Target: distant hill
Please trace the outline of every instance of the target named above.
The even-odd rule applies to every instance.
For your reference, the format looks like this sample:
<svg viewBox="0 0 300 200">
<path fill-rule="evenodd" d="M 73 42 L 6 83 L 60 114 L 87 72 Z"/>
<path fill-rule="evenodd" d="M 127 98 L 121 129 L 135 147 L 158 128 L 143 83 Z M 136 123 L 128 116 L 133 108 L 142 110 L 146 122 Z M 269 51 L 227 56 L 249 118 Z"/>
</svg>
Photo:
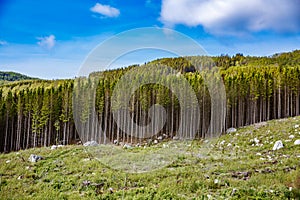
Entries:
<svg viewBox="0 0 300 200">
<path fill-rule="evenodd" d="M 33 80 L 38 78 L 36 78 L 30 77 L 19 73 L 13 72 L 8 72 L 0 71 L 0 85 L 8 82 L 18 81 L 25 80 Z"/>
</svg>

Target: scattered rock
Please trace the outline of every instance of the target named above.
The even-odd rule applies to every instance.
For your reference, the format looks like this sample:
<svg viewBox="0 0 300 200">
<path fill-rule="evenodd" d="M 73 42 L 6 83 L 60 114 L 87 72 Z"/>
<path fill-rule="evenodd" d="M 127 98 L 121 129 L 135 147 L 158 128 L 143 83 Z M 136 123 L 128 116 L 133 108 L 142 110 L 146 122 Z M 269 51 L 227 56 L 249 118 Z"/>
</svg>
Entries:
<svg viewBox="0 0 300 200">
<path fill-rule="evenodd" d="M 218 178 L 217 180 L 216 178 L 214 181 L 214 184 L 218 184 L 219 182 Z"/>
<path fill-rule="evenodd" d="M 158 140 L 154 140 L 153 144 L 154 142 L 154 144 L 158 144 Z"/>
<path fill-rule="evenodd" d="M 83 186 L 88 186 L 92 183 L 88 180 L 85 180 L 82 182 Z"/>
<path fill-rule="evenodd" d="M 6 160 L 6 163 L 10 163 L 11 161 L 10 160 Z"/>
<path fill-rule="evenodd" d="M 83 146 L 97 146 L 98 144 L 96 141 L 92 140 L 93 141 L 89 141 L 83 144 Z"/>
<path fill-rule="evenodd" d="M 254 142 L 257 144 L 261 141 L 256 138 L 254 138 Z"/>
<path fill-rule="evenodd" d="M 163 136 L 160 136 L 156 138 L 159 140 L 163 140 Z"/>
<path fill-rule="evenodd" d="M 233 188 L 231 195 L 232 197 L 237 191 L 237 189 L 235 188 Z"/>
<path fill-rule="evenodd" d="M 114 193 L 113 187 L 112 189 L 110 186 L 109 190 L 111 194 Z"/>
<path fill-rule="evenodd" d="M 140 143 L 138 143 L 134 146 L 137 147 L 141 147 Z"/>
<path fill-rule="evenodd" d="M 232 145 L 233 144 L 229 143 L 228 142 L 227 147 L 231 147 Z"/>
<path fill-rule="evenodd" d="M 165 144 L 163 144 L 163 148 L 169 148 L 169 145 Z"/>
<path fill-rule="evenodd" d="M 19 180 L 23 179 L 23 175 L 22 175 L 17 178 Z"/>
<path fill-rule="evenodd" d="M 173 140 L 179 140 L 179 137 L 177 136 L 173 136 Z"/>
<path fill-rule="evenodd" d="M 118 145 L 119 141 L 118 143 L 118 140 L 114 140 L 113 143 L 113 144 Z"/>
<path fill-rule="evenodd" d="M 297 139 L 294 143 L 294 145 L 300 145 L 300 139 Z"/>
<path fill-rule="evenodd" d="M 43 157 L 33 154 L 32 153 L 28 159 L 30 162 L 36 162 L 43 159 Z"/>
<path fill-rule="evenodd" d="M 284 147 L 284 146 L 281 140 L 277 141 L 276 141 L 273 147 L 273 151 L 278 150 Z"/>
<path fill-rule="evenodd" d="M 126 149 L 132 149 L 132 146 L 129 144 L 124 144 L 123 148 Z"/>
<path fill-rule="evenodd" d="M 232 127 L 226 130 L 227 135 L 228 134 L 236 132 L 237 130 L 237 129 Z"/>
<path fill-rule="evenodd" d="M 300 126 L 298 124 L 293 127 L 296 129 L 300 127 Z"/>
<path fill-rule="evenodd" d="M 291 135 L 290 134 L 289 139 L 292 139 L 296 136 L 292 135 Z"/>
<path fill-rule="evenodd" d="M 57 146 L 56 145 L 52 145 L 51 148 L 51 150 L 53 150 L 57 149 Z"/>
<path fill-rule="evenodd" d="M 225 140 L 222 141 L 218 144 L 223 145 L 225 144 Z"/>
</svg>

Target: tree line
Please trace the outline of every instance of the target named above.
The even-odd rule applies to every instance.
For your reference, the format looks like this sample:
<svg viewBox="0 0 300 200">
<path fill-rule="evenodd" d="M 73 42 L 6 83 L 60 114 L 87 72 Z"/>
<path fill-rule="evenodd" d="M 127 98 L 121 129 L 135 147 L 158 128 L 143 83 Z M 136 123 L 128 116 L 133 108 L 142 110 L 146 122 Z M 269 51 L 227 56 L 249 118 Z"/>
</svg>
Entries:
<svg viewBox="0 0 300 200">
<path fill-rule="evenodd" d="M 100 143 L 109 143 L 115 140 L 129 143 L 142 142 L 147 136 L 147 131 L 151 130 L 165 122 L 158 134 L 167 137 L 172 137 L 181 133 L 183 137 L 194 136 L 198 138 L 204 138 L 217 131 L 224 131 L 230 127 L 238 127 L 268 120 L 298 115 L 300 111 L 300 51 L 278 54 L 268 57 L 246 57 L 241 54 L 233 56 L 224 55 L 217 57 L 207 57 L 169 58 L 159 59 L 146 64 L 146 72 L 131 76 L 127 85 L 123 84 L 124 90 L 133 84 L 151 81 L 151 77 L 159 77 L 159 81 L 164 84 L 144 84 L 131 93 L 127 105 L 116 104 L 115 99 L 121 99 L 127 97 L 125 93 L 112 99 L 113 92 L 118 82 L 126 73 L 133 69 L 143 68 L 139 66 L 131 66 L 127 68 L 94 73 L 87 79 L 63 80 L 48 81 L 44 80 L 33 80 L 7 84 L 0 87 L 0 151 L 4 152 L 40 146 L 48 146 L 52 144 L 70 144 L 79 141 L 95 140 Z M 206 80 L 217 80 L 219 76 L 223 82 L 226 92 L 226 109 L 220 108 L 217 113 L 210 108 L 213 104 L 211 97 L 218 92 L 217 88 L 209 88 Z M 182 76 L 187 81 L 188 85 L 179 82 L 178 76 L 164 71 L 155 70 L 152 74 L 147 71 L 147 66 L 153 66 L 166 65 L 178 71 L 178 75 Z M 175 89 L 184 96 L 190 85 L 196 95 L 196 99 L 182 103 L 181 97 L 174 94 Z M 209 59 L 218 66 L 218 71 L 214 72 L 204 69 L 199 72 L 192 61 L 200 61 L 202 66 L 212 65 Z M 151 106 L 158 104 L 165 108 L 165 117 L 160 113 L 151 113 Z M 125 107 L 130 114 L 121 113 L 118 119 L 113 118 L 114 111 L 118 110 Z M 226 111 L 224 124 L 218 114 Z M 149 125 L 149 129 L 142 129 L 133 124 L 143 126 Z M 214 127 L 209 127 L 214 119 Z M 121 128 L 115 121 L 122 123 Z M 74 108 L 77 115 L 74 120 Z M 198 132 L 194 133 L 195 128 L 196 124 Z M 174 88 L 174 84 L 181 87 Z M 132 123 L 125 123 L 132 119 Z M 80 125 L 75 127 L 75 123 Z"/>
</svg>

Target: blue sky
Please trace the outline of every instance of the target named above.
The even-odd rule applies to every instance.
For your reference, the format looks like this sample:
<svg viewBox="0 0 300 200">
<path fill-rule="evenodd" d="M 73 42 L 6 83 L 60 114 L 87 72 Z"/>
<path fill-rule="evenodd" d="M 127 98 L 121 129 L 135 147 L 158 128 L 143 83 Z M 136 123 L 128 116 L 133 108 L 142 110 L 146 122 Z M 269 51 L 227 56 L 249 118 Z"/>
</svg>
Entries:
<svg viewBox="0 0 300 200">
<path fill-rule="evenodd" d="M 54 0 L 0 0 L 0 70 L 20 72 L 32 76 L 49 79 L 64 78 L 71 78 L 76 76 L 84 60 L 89 53 L 93 49 L 100 43 L 117 34 L 131 29 L 145 27 L 157 27 L 173 29 L 190 37 L 201 45 L 211 55 L 243 53 L 245 55 L 256 55 L 260 56 L 271 55 L 277 52 L 291 51 L 300 48 L 300 6 L 297 0 L 254 0 L 250 1 L 232 0 L 143 0 L 136 1 L 130 0 L 125 1 L 109 0 L 96 1 L 92 0 L 66 0 L 62 1 Z M 136 58 L 132 55 L 120 62 L 124 65 L 145 62 L 158 57 L 169 56 L 160 51 L 156 53 L 144 51 L 140 54 L 136 54 Z"/>
</svg>

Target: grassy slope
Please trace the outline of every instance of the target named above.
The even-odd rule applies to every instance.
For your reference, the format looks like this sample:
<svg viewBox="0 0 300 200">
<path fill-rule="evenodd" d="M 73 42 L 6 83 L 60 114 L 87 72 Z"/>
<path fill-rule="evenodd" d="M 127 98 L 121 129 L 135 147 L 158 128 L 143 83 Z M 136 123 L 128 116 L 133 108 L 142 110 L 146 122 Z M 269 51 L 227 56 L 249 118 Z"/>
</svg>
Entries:
<svg viewBox="0 0 300 200">
<path fill-rule="evenodd" d="M 199 153 L 200 147 L 206 143 L 202 141 L 195 141 L 185 156 L 180 156 L 170 165 L 161 169 L 147 173 L 133 174 L 127 174 L 123 172 L 111 169 L 105 166 L 88 154 L 83 146 L 67 146 L 54 150 L 47 148 L 40 148 L 32 149 L 0 155 L 0 199 L 12 199 L 16 198 L 27 199 L 89 199 L 94 198 L 105 199 L 171 199 L 206 199 L 210 197 L 220 199 L 283 199 L 300 196 L 300 145 L 296 146 L 293 144 L 296 139 L 300 139 L 300 128 L 294 129 L 295 124 L 300 124 L 300 117 L 267 122 L 266 125 L 254 125 L 238 129 L 236 133 L 225 135 L 211 143 L 210 152 L 204 157 L 194 156 Z M 31 153 L 42 155 L 45 159 L 35 163 L 30 163 L 27 159 Z M 272 152 L 273 142 L 280 139 L 285 144 L 285 148 Z M 82 185 L 85 180 L 92 182 L 89 186 Z M 251 141 L 255 138 L 261 141 L 257 145 Z M 147 149 L 163 147 L 161 143 Z M 289 139 L 289 135 L 294 135 L 295 139 Z"/>
</svg>

